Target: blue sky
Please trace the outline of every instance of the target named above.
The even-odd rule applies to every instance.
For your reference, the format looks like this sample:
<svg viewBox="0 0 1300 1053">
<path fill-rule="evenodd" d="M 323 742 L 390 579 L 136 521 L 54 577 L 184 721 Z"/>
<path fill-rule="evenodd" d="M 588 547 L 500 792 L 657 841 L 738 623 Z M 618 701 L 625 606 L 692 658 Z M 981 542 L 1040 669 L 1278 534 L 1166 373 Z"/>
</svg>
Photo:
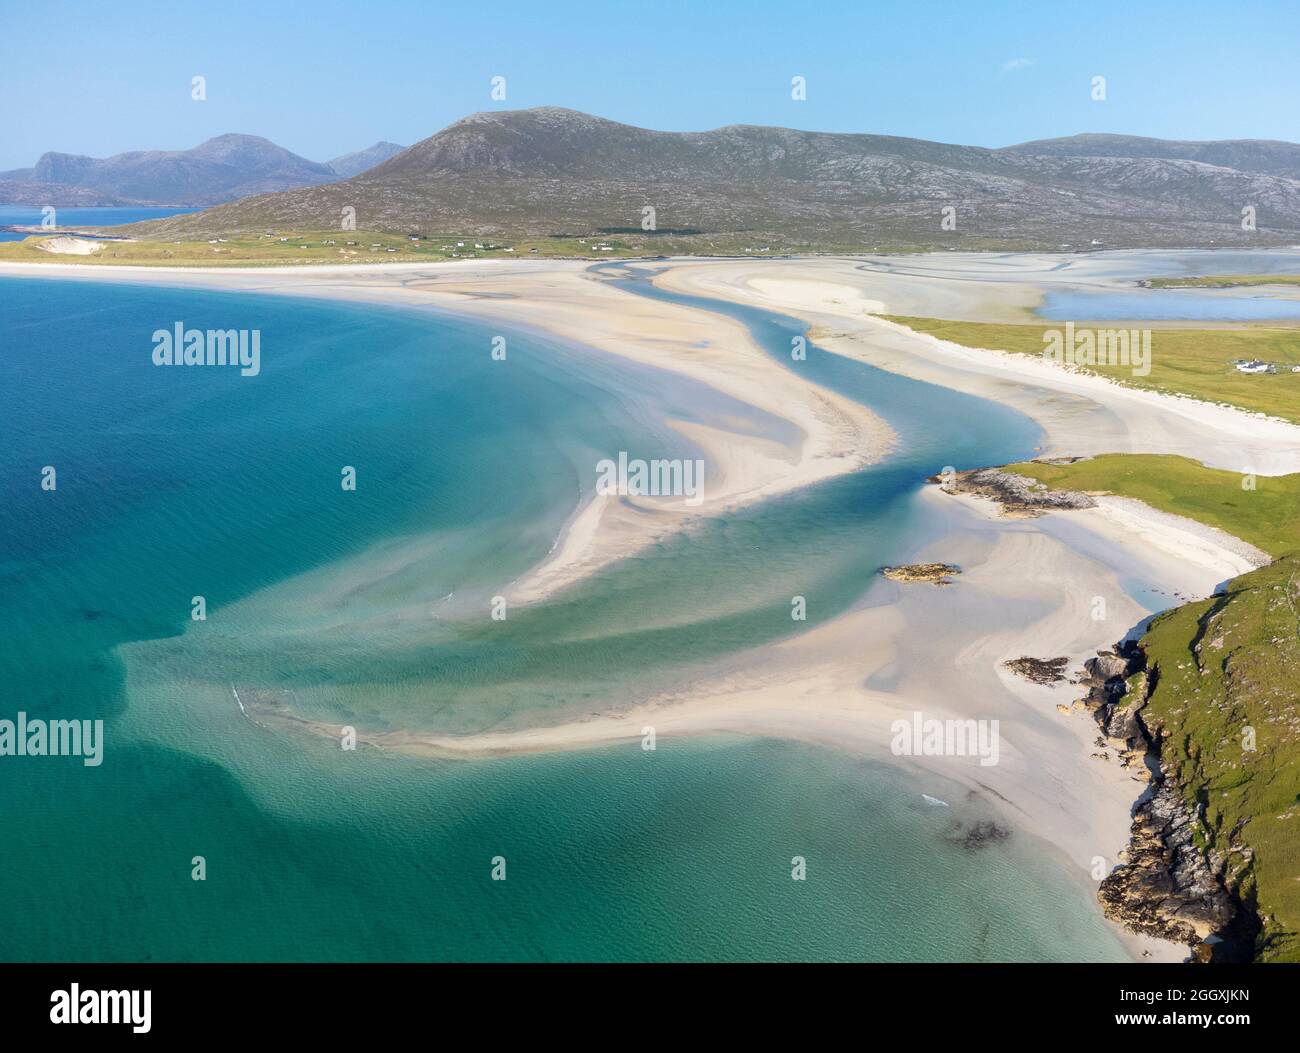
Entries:
<svg viewBox="0 0 1300 1053">
<path fill-rule="evenodd" d="M 228 130 L 263 135 L 311 159 L 324 159 L 385 139 L 409 145 L 474 110 L 559 104 L 646 127 L 694 131 L 734 123 L 778 124 L 819 130 L 871 132 L 992 146 L 1092 130 L 1177 138 L 1300 138 L 1300 2 L 1066 2 L 1051 0 L 977 2 L 760 0 L 536 2 L 260 2 L 0 0 L 4 53 L 0 66 L 0 169 L 29 165 L 46 149 L 102 156 L 128 149 L 181 149 Z M 506 102 L 490 99 L 491 77 L 506 76 Z M 807 77 L 807 101 L 789 98 L 794 75 Z M 1091 78 L 1106 76 L 1107 99 L 1092 101 Z M 207 100 L 191 99 L 193 76 L 206 77 Z"/>
</svg>

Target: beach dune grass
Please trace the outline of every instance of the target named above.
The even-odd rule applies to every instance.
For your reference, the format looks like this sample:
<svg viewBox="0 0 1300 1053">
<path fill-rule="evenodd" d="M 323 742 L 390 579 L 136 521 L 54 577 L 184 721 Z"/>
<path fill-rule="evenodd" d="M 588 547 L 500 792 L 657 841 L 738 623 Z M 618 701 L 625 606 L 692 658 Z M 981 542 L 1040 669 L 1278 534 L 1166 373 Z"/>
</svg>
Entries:
<svg viewBox="0 0 1300 1053">
<path fill-rule="evenodd" d="M 1151 288 L 1209 288 L 1213 289 L 1262 286 L 1300 286 L 1300 275 L 1270 274 L 1260 275 L 1214 275 L 1159 277 L 1147 279 L 1143 284 Z"/>
<path fill-rule="evenodd" d="M 1212 329 L 1152 328 L 1150 373 L 1135 377 L 1132 367 L 1099 365 L 1079 369 L 1131 387 L 1196 398 L 1213 403 L 1224 403 L 1300 423 L 1300 374 L 1284 369 L 1276 374 L 1244 375 L 1235 369 L 1236 360 L 1260 360 L 1286 367 L 1300 364 L 1300 329 L 1273 325 Z M 1042 357 L 1047 331 L 1062 329 L 1065 323 L 1046 320 L 1040 324 L 979 323 L 917 317 L 884 315 L 887 320 L 946 341 L 969 347 Z M 1097 329 L 1147 328 L 1149 323 L 1098 322 Z"/>
<path fill-rule="evenodd" d="M 1300 553 L 1300 473 L 1282 476 L 1257 476 L 1207 467 L 1193 460 L 1173 455 L 1109 454 L 1065 464 L 1027 462 L 1008 466 L 1005 470 L 1027 476 L 1054 488 L 1096 493 L 1108 493 L 1140 500 L 1159 510 L 1186 517 L 1220 529 L 1254 545 L 1275 557 Z"/>
<path fill-rule="evenodd" d="M 763 240 L 744 235 L 603 232 L 559 233 L 549 236 L 494 236 L 415 232 L 401 233 L 366 231 L 261 229 L 177 240 L 157 236 L 150 222 L 119 227 L 83 228 L 92 233 L 133 239 L 100 242 L 97 250 L 87 255 L 51 252 L 39 246 L 52 235 L 36 233 L 20 241 L 0 242 L 0 262 L 193 267 L 377 263 L 498 259 L 567 259 L 600 260 L 677 256 L 761 256 Z M 836 248 L 845 253 L 864 251 L 865 246 L 848 244 Z M 75 229 L 54 231 L 55 235 L 77 237 Z M 816 246 L 797 246 L 793 251 L 814 251 Z"/>
</svg>

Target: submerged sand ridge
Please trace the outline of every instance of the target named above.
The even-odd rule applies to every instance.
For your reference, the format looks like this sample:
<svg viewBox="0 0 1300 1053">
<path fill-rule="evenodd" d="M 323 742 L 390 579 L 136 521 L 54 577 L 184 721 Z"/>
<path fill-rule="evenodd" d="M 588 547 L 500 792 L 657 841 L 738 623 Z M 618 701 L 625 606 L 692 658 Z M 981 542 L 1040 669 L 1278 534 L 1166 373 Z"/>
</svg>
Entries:
<svg viewBox="0 0 1300 1053">
<path fill-rule="evenodd" d="M 588 349 L 680 376 L 713 389 L 789 426 L 796 440 L 739 430 L 724 420 L 706 423 L 671 419 L 664 422 L 698 449 L 705 478 L 699 495 L 596 494 L 597 466 L 594 462 L 580 502 L 545 562 L 509 585 L 504 595 L 511 604 L 536 603 L 696 521 L 857 469 L 880 459 L 895 441 L 891 429 L 872 411 L 781 366 L 756 344 L 743 324 L 704 311 L 638 296 L 589 271 L 589 264 L 575 261 L 486 261 L 476 264 L 336 266 L 242 270 L 151 268 L 42 267 L 34 275 L 177 285 L 438 308 L 482 320 L 542 331 Z M 0 273 L 33 275 L 29 266 L 0 264 Z"/>
<path fill-rule="evenodd" d="M 862 467 L 884 456 L 895 439 L 887 425 L 865 407 L 803 378 L 773 361 L 739 323 L 700 310 L 638 296 L 577 268 L 543 279 L 532 289 L 511 272 L 461 283 L 444 277 L 408 286 L 454 302 L 457 310 L 538 327 L 623 357 L 698 381 L 795 427 L 801 437 L 793 447 L 771 438 L 737 432 L 724 426 L 675 420 L 668 423 L 701 450 L 707 474 L 702 499 L 650 498 L 643 495 L 587 495 L 548 560 L 511 586 L 507 595 L 514 603 L 536 602 L 704 516 L 714 515 Z"/>
<path fill-rule="evenodd" d="M 962 575 L 942 590 L 879 582 L 871 603 L 772 645 L 713 664 L 688 686 L 634 708 L 547 727 L 473 735 L 357 729 L 362 744 L 420 754 L 472 757 L 621 743 L 637 749 L 646 727 L 654 727 L 662 749 L 677 735 L 732 733 L 793 738 L 886 758 L 957 782 L 998 806 L 1015 826 L 1050 843 L 1083 875 L 1101 858 L 1112 862 L 1128 838 L 1129 810 L 1141 787 L 1115 763 L 1094 758 L 1092 723 L 1058 714 L 1056 705 L 1072 701 L 1069 686 L 1027 683 L 1003 666 L 1022 655 L 1066 656 L 1072 669 L 1125 634 L 1146 615 L 1124 584 L 1137 576 L 1170 598 L 1201 596 L 1250 565 L 1250 556 L 1226 540 L 1128 504 L 1051 512 L 1037 520 L 1006 520 L 988 502 L 943 494 L 931 486 L 918 499 L 946 525 L 942 537 L 907 555 L 914 561 L 958 565 Z M 771 359 L 739 323 L 701 309 L 635 296 L 572 262 L 520 262 L 285 269 L 245 272 L 42 266 L 39 277 L 156 282 L 422 306 L 545 331 L 584 346 L 701 383 L 785 422 L 799 438 L 758 434 L 723 423 L 666 422 L 698 449 L 708 468 L 702 502 L 584 492 L 548 559 L 506 588 L 512 603 L 540 602 L 691 523 L 855 469 L 881 457 L 895 438 L 875 414 Z M 1234 469 L 1250 463 L 1262 474 L 1300 469 L 1300 429 L 1219 407 L 1134 391 L 1013 356 L 956 347 L 871 317 L 872 312 L 1017 319 L 1038 300 L 1045 263 L 1037 257 L 989 259 L 915 258 L 875 267 L 856 260 L 720 261 L 643 265 L 665 289 L 776 310 L 815 325 L 820 347 L 876 366 L 1006 403 L 1036 419 L 1046 432 L 1045 454 L 1169 451 Z M 1002 735 L 998 764 L 981 766 L 973 757 L 893 755 L 890 724 L 920 712 L 936 719 L 997 720 Z M 249 713 L 252 718 L 336 737 L 342 728 L 277 709 Z M 1093 617 L 1098 595 L 1106 599 L 1106 619 Z"/>
</svg>

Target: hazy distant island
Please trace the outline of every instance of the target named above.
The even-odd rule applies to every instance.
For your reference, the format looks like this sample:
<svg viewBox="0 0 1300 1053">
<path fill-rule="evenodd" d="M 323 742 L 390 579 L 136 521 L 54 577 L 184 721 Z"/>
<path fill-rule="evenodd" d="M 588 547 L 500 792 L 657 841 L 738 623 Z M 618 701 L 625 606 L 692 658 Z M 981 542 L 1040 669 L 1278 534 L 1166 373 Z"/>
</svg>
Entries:
<svg viewBox="0 0 1300 1053">
<path fill-rule="evenodd" d="M 32 167 L 0 172 L 0 204 L 62 207 L 143 205 L 162 206 L 208 206 L 253 195 L 349 178 L 363 172 L 400 152 L 403 147 L 383 141 L 324 163 L 311 162 L 257 135 L 227 134 L 211 138 L 193 149 L 132 151 L 104 158 L 53 152 L 44 153 Z"/>
</svg>

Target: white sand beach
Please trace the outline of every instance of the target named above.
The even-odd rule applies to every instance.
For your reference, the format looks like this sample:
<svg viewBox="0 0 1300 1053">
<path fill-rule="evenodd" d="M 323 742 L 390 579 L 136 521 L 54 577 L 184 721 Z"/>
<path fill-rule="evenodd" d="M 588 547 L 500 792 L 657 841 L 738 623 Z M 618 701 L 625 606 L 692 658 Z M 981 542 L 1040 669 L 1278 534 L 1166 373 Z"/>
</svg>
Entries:
<svg viewBox="0 0 1300 1053">
<path fill-rule="evenodd" d="M 950 497 L 931 486 L 920 498 L 951 521 L 951 533 L 916 552 L 916 559 L 955 562 L 963 571 L 952 587 L 881 582 L 872 603 L 780 643 L 741 655 L 695 685 L 633 709 L 560 725 L 502 733 L 450 737 L 402 731 L 372 734 L 357 729 L 362 743 L 436 757 L 477 757 L 620 744 L 635 750 L 650 727 L 663 751 L 679 736 L 726 733 L 790 738 L 859 753 L 933 773 L 943 786 L 955 781 L 1006 817 L 1011 825 L 1055 846 L 1084 880 L 1099 855 L 1111 866 L 1127 841 L 1130 809 L 1144 788 L 1111 751 L 1096 747 L 1097 727 L 1086 712 L 1059 713 L 1079 696 L 1071 684 L 1036 686 L 1008 672 L 1001 663 L 1021 656 L 1069 658 L 1071 673 L 1097 650 L 1121 638 L 1145 613 L 1122 587 L 1120 576 L 1131 571 L 1164 584 L 1171 597 L 1204 595 L 1240 568 L 1240 557 L 1205 546 L 1194 563 L 1174 541 L 1130 555 L 1124 530 L 1097 509 L 1059 514 L 1079 520 L 1113 551 L 1118 571 L 1053 535 L 1040 520 L 1003 520 L 988 501 Z M 918 711 L 938 719 L 999 720 L 1002 756 L 994 766 L 981 766 L 975 757 L 891 757 L 891 724 Z M 1128 945 L 1160 960 L 1182 960 L 1185 949 L 1132 938 Z M 1107 601 L 1107 619 L 1099 624 L 1090 615 L 1096 595 Z M 338 738 L 340 725 L 309 724 L 314 733 Z M 277 711 L 258 719 L 284 720 Z"/>
<path fill-rule="evenodd" d="M 1300 471 L 1300 426 L 1229 407 L 1120 386 L 1100 377 L 1069 371 L 1036 357 L 963 347 L 873 316 L 877 313 L 985 321 L 1024 321 L 1048 285 L 1066 281 L 1061 256 L 952 254 L 938 257 L 891 258 L 874 265 L 858 260 L 730 261 L 711 264 L 687 263 L 666 269 L 654 281 L 670 291 L 756 305 L 801 319 L 812 326 L 819 346 L 878 367 L 1010 405 L 1036 420 L 1047 433 L 1041 456 L 1082 456 L 1111 452 L 1179 454 L 1227 470 L 1276 475 Z M 1096 284 L 1101 265 L 1085 259 L 1082 265 Z"/>
<path fill-rule="evenodd" d="M 730 733 L 787 737 L 888 758 L 892 721 L 919 711 L 934 717 L 1000 721 L 1002 745 L 1000 763 L 986 767 L 969 757 L 908 757 L 895 761 L 957 781 L 998 808 L 1012 824 L 1052 845 L 1085 880 L 1099 858 L 1112 867 L 1128 838 L 1130 810 L 1144 787 L 1111 751 L 1096 747 L 1097 727 L 1084 712 L 1059 713 L 1076 699 L 1075 686 L 1029 684 L 1001 665 L 1020 656 L 1068 658 L 1070 670 L 1121 638 L 1147 614 L 1125 585 L 1136 576 L 1169 596 L 1169 605 L 1207 594 L 1264 557 L 1237 540 L 1131 502 L 1105 500 L 1095 509 L 1011 521 L 978 499 L 950 497 L 930 486 L 916 498 L 950 526 L 942 539 L 920 545 L 913 558 L 956 563 L 963 571 L 951 587 L 881 582 L 865 602 L 845 615 L 714 668 L 690 687 L 637 708 L 556 726 L 468 736 L 358 730 L 360 741 L 377 747 L 442 756 L 484 756 L 638 742 L 653 726 L 662 750 L 678 735 Z M 476 262 L 471 264 L 212 270 L 0 265 L 0 274 L 169 284 L 426 306 L 538 329 L 591 348 L 689 377 L 794 425 L 802 439 L 794 446 L 715 426 L 676 424 L 702 451 L 711 472 L 702 507 L 590 498 L 578 507 L 549 559 L 511 587 L 516 602 L 539 601 L 700 516 L 709 516 L 879 460 L 895 439 L 876 415 L 771 360 L 736 322 L 706 311 L 653 301 L 614 287 L 575 261 Z M 1045 431 L 1044 455 L 1143 452 L 1179 453 L 1221 467 L 1275 474 L 1300 470 L 1300 428 L 1227 408 L 1132 390 L 1022 357 L 957 347 L 870 316 L 870 312 L 1017 320 L 1040 299 L 1043 257 L 905 257 L 880 267 L 860 260 L 681 261 L 670 266 L 642 264 L 666 290 L 760 306 L 805 320 L 825 349 L 925 381 L 1002 402 L 1032 417 Z M 1185 949 L 1128 938 L 1133 954 L 1178 961 Z M 333 736 L 341 729 L 276 713 L 262 716 Z M 1093 616 L 1098 596 L 1106 600 L 1103 620 Z"/>
<path fill-rule="evenodd" d="M 243 269 L 152 268 L 1 264 L 0 274 L 161 284 L 435 308 L 502 324 L 539 330 L 575 345 L 687 377 L 793 426 L 798 441 L 789 443 L 732 429 L 727 421 L 704 424 L 672 420 L 665 422 L 697 446 L 707 472 L 701 502 L 675 497 L 596 495 L 594 463 L 582 501 L 546 561 L 508 588 L 511 605 L 537 602 L 705 516 L 716 515 L 880 460 L 895 440 L 890 428 L 867 408 L 782 368 L 752 341 L 745 327 L 730 319 L 628 293 L 587 272 L 588 265 L 577 261 L 483 261 L 473 264 L 320 266 Z"/>
</svg>

